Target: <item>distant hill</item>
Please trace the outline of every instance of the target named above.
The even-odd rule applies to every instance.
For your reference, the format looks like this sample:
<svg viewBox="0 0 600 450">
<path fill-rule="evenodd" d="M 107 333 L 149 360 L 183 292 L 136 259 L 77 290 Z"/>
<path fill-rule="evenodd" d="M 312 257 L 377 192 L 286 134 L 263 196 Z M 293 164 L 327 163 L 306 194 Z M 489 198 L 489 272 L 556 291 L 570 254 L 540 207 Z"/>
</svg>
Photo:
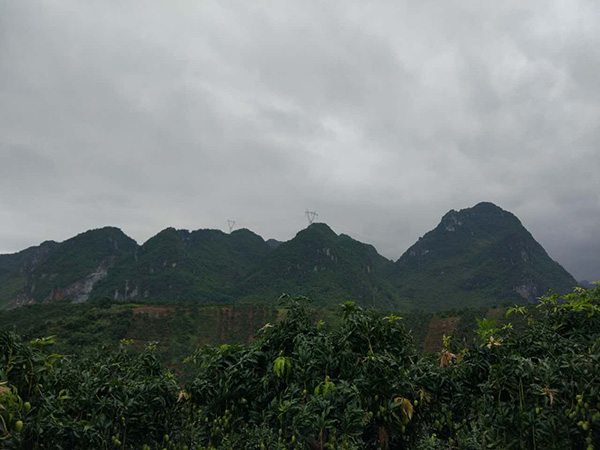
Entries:
<svg viewBox="0 0 600 450">
<path fill-rule="evenodd" d="M 272 247 L 259 236 L 245 229 L 237 230 L 228 235 L 218 230 L 198 230 L 192 232 L 170 228 L 164 230 L 140 246 L 117 228 L 108 227 L 88 231 L 61 243 L 47 242 L 12 255 L 0 255 L 0 308 L 66 299 L 77 302 L 104 297 L 123 300 L 144 299 L 167 301 L 195 300 L 203 303 L 216 301 L 223 302 L 232 301 L 233 288 L 255 269 Z"/>
<path fill-rule="evenodd" d="M 13 255 L 0 255 L 0 306 L 4 307 L 66 299 L 79 302 L 88 300 L 96 283 L 107 275 L 108 270 L 134 252 L 138 244 L 117 228 L 107 227 L 99 229 L 87 231 L 59 244 L 52 241 L 45 242 L 39 246 L 30 248 Z"/>
<path fill-rule="evenodd" d="M 550 289 L 560 292 L 569 292 L 578 282 L 561 266 L 550 258 L 542 247 L 525 228 L 516 216 L 491 203 L 480 203 L 473 207 L 457 211 L 452 210 L 444 215 L 439 225 L 421 238 L 403 254 L 397 262 L 390 278 L 402 296 L 413 302 L 417 302 L 429 311 L 466 306 L 488 306 L 499 305 L 505 302 L 533 302 Z"/>
<path fill-rule="evenodd" d="M 272 249 L 261 237 L 245 229 L 236 230 L 229 234 L 216 230 L 203 230 L 191 231 L 168 228 L 150 239 L 99 282 L 95 291 L 96 296 L 105 296 L 115 299 L 146 299 L 172 301 L 227 302 L 234 300 L 233 291 L 259 264 Z"/>
<path fill-rule="evenodd" d="M 393 267 L 393 263 L 379 254 L 373 246 L 359 242 L 344 234 L 337 235 L 330 227 L 323 223 L 315 223 L 300 232 L 291 240 L 280 245 L 265 257 L 257 271 L 250 276 L 240 288 L 239 295 L 246 303 L 263 300 L 270 301 L 281 293 L 286 292 L 307 296 L 315 300 L 321 306 L 336 305 L 350 299 L 366 306 L 395 309 L 401 306 L 409 309 L 409 304 L 403 304 L 397 292 L 386 278 Z"/>
<path fill-rule="evenodd" d="M 396 263 L 381 256 L 374 247 L 335 232 L 324 223 L 316 223 L 301 231 L 289 241 L 266 240 L 245 228 L 227 233 L 206 229 L 191 231 L 167 228 L 140 246 L 117 228 L 109 227 L 88 231 L 61 243 L 49 241 L 15 254 L 0 256 L 0 308 L 62 300 L 78 302 L 107 297 L 114 300 L 174 302 L 267 304 L 275 301 L 282 292 L 312 297 L 318 306 L 327 307 L 352 299 L 362 305 L 390 310 L 440 310 L 466 306 L 485 307 L 511 302 L 531 302 L 551 288 L 565 293 L 578 284 L 557 262 L 553 261 L 514 215 L 490 203 L 480 203 L 472 208 L 448 212 L 437 227 L 408 249 Z"/>
</svg>

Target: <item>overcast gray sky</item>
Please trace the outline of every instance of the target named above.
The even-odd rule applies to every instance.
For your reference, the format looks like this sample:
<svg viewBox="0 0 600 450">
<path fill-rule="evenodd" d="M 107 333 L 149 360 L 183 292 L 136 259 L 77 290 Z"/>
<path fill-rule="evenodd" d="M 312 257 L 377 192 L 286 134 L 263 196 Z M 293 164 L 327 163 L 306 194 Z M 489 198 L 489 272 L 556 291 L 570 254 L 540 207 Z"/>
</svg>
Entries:
<svg viewBox="0 0 600 450">
<path fill-rule="evenodd" d="M 268 238 L 288 239 L 305 226 L 304 208 L 318 211 L 320 220 L 362 241 L 372 243 L 384 255 L 395 260 L 420 236 L 437 225 L 443 213 L 489 200 L 516 214 L 548 252 L 577 278 L 600 279 L 600 1 L 468 1 L 360 1 L 92 0 L 0 0 L 0 253 L 14 252 L 48 239 L 61 241 L 87 229 L 114 224 L 141 243 L 165 227 L 227 229 L 227 218 Z"/>
</svg>

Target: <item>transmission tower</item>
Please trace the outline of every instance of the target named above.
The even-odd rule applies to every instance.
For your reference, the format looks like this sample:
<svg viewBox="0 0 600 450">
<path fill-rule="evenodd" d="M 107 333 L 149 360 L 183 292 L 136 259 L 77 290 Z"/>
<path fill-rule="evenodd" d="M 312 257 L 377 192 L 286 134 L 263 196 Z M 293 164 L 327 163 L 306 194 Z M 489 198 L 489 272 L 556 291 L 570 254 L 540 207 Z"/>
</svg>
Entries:
<svg viewBox="0 0 600 450">
<path fill-rule="evenodd" d="M 313 223 L 318 216 L 318 214 L 317 213 L 312 211 L 308 211 L 308 209 L 306 209 L 305 214 L 307 218 L 309 225 Z"/>
<path fill-rule="evenodd" d="M 228 219 L 227 221 L 229 229 L 230 234 L 231 233 L 235 226 L 236 222 L 234 220 L 230 220 Z"/>
</svg>

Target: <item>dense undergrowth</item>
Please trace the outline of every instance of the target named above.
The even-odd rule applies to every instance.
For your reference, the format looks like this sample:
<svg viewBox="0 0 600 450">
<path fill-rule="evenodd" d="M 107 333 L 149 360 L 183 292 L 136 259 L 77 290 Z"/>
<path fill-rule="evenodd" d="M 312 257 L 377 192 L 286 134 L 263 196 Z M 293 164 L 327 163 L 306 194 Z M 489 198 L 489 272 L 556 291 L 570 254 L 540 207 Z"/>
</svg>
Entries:
<svg viewBox="0 0 600 450">
<path fill-rule="evenodd" d="M 333 330 L 309 317 L 306 298 L 286 298 L 288 315 L 280 324 L 264 326 L 254 344 L 200 347 L 186 362 L 194 367 L 194 378 L 185 386 L 161 363 L 152 344 L 140 354 L 125 339 L 117 351 L 100 347 L 90 356 L 53 354 L 52 337 L 24 343 L 14 332 L 0 332 L 0 446 L 10 449 L 158 449 L 325 449 L 600 449 L 600 287 L 587 291 L 580 289 L 565 297 L 545 296 L 536 307 L 511 307 L 509 319 L 518 317 L 521 324 L 518 331 L 508 323 L 501 327 L 488 320 L 479 320 L 478 341 L 468 349 L 455 348 L 451 338 L 445 339 L 445 349 L 437 355 L 419 355 L 401 318 L 392 315 L 384 317 L 348 302 L 342 306 L 343 325 Z"/>
</svg>

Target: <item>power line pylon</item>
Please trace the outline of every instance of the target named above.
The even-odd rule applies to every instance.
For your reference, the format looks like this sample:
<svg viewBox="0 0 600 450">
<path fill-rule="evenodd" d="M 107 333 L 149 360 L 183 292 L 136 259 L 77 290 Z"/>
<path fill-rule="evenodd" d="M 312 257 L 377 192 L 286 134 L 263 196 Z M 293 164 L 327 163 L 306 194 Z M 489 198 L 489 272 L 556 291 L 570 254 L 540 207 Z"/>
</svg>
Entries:
<svg viewBox="0 0 600 450">
<path fill-rule="evenodd" d="M 313 223 L 318 216 L 317 212 L 312 211 L 308 211 L 308 209 L 306 209 L 305 214 L 307 218 L 309 225 Z"/>
<path fill-rule="evenodd" d="M 228 219 L 227 221 L 229 229 L 230 234 L 231 233 L 235 226 L 236 222 Z"/>
</svg>

